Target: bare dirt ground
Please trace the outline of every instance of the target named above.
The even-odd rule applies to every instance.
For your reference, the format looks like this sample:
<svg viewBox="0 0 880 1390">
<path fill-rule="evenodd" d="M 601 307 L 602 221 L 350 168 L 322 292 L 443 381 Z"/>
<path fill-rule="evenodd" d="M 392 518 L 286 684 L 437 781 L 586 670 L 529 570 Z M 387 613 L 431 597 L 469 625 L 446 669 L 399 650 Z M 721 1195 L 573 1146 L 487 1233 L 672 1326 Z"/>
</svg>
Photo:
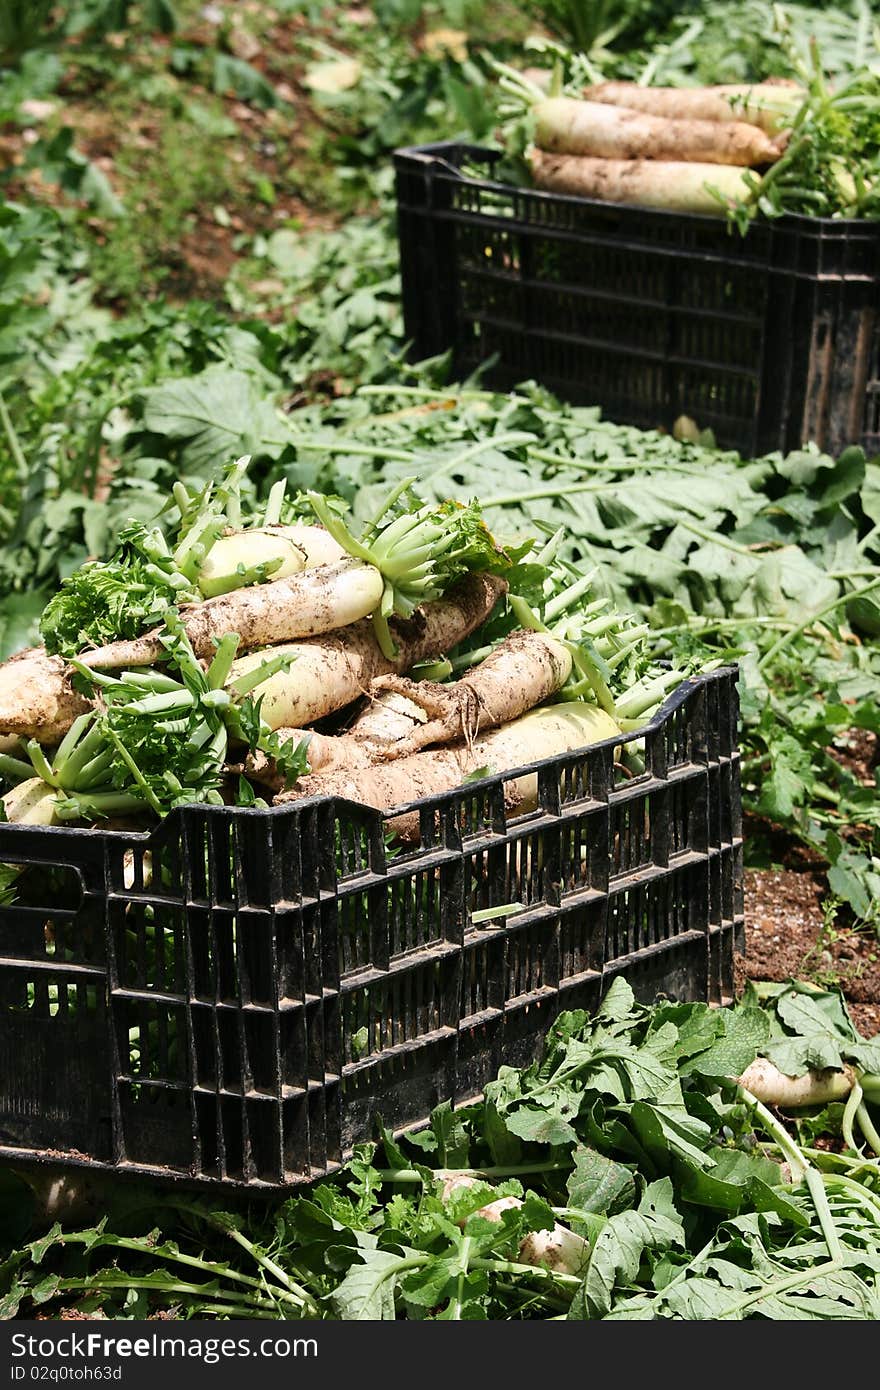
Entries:
<svg viewBox="0 0 880 1390">
<path fill-rule="evenodd" d="M 736 962 L 738 988 L 748 979 L 781 981 L 793 977 L 842 989 L 855 1024 L 866 1037 L 880 1033 L 880 942 L 873 930 L 855 931 L 827 923 L 822 909 L 823 895 L 827 890 L 820 875 L 809 868 L 745 871 L 746 951 Z"/>
</svg>

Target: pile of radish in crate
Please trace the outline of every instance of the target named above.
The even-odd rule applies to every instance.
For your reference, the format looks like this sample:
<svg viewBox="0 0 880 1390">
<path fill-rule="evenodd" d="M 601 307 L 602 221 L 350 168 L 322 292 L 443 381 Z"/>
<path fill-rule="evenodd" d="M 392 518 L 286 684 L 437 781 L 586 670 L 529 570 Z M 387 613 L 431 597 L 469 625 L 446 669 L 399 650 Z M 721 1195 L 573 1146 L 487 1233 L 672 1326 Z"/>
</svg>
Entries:
<svg viewBox="0 0 880 1390">
<path fill-rule="evenodd" d="M 313 492 L 289 497 L 282 479 L 256 514 L 244 515 L 241 486 L 249 460 L 242 458 L 196 494 L 178 482 L 169 501 L 171 536 L 159 524 L 127 526 L 112 560 L 88 562 L 63 581 L 41 618 L 44 645 L 19 653 L 0 668 L 0 772 L 10 788 L 2 799 L 6 820 L 37 824 L 113 822 L 160 815 L 189 802 L 257 805 L 331 793 L 386 810 L 488 773 L 505 771 L 637 728 L 685 673 L 651 662 L 645 625 L 590 596 L 593 576 L 558 560 L 562 531 L 540 545 L 531 537 L 503 546 L 486 529 L 477 503 L 422 504 L 408 479 L 396 485 L 360 538 L 350 531 L 340 499 Z M 513 804 L 527 810 L 528 780 L 513 783 Z M 397 826 L 401 838 L 419 833 L 404 817 Z"/>
<path fill-rule="evenodd" d="M 731 83 L 689 87 L 660 87 L 632 81 L 597 81 L 588 56 L 556 50 L 556 67 L 539 81 L 497 62 L 507 152 L 522 163 L 522 174 L 538 188 L 553 192 L 679 212 L 729 216 L 744 230 L 753 216 L 790 212 L 823 217 L 880 217 L 878 122 L 880 76 L 870 65 L 858 66 L 832 81 L 823 70 L 818 44 L 811 42 L 809 63 L 792 48 L 791 65 L 798 78 L 774 78 L 758 83 Z"/>
</svg>

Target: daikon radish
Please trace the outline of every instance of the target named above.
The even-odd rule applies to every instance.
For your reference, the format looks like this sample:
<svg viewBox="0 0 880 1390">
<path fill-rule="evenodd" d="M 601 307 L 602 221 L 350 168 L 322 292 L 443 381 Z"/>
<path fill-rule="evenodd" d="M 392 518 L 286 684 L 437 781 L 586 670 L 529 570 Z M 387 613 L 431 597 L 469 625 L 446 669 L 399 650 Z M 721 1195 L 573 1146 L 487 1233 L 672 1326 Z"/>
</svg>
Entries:
<svg viewBox="0 0 880 1390">
<path fill-rule="evenodd" d="M 842 1069 L 811 1070 L 799 1076 L 788 1076 L 767 1058 L 759 1057 L 737 1078 L 740 1085 L 762 1103 L 787 1108 L 798 1108 L 844 1100 L 852 1090 L 855 1074 L 848 1064 Z"/>
<path fill-rule="evenodd" d="M 581 702 L 569 702 L 536 709 L 475 741 L 418 752 L 407 757 L 363 768 L 332 769 L 301 778 L 294 789 L 275 798 L 277 805 L 315 795 L 332 795 L 387 811 L 424 797 L 445 792 L 461 785 L 466 777 L 486 767 L 493 773 L 504 772 L 613 737 L 621 732 L 614 720 L 598 707 Z M 537 775 L 526 773 L 506 786 L 508 805 L 521 812 L 533 809 L 537 801 Z M 419 837 L 418 815 L 408 815 L 394 820 L 394 831 L 405 840 Z"/>
<path fill-rule="evenodd" d="M 736 121 L 724 122 L 651 115 L 594 101 L 557 97 L 537 103 L 535 107 L 535 142 L 543 151 L 624 160 L 684 161 L 748 167 L 773 163 L 781 153 L 788 137 L 781 135 L 774 139 L 756 126 Z"/>
<path fill-rule="evenodd" d="M 204 657 L 212 655 L 215 641 L 231 631 L 239 634 L 242 649 L 271 645 L 341 629 L 370 614 L 380 601 L 385 586 L 381 573 L 372 566 L 350 559 L 322 565 L 277 580 L 227 593 L 198 604 L 181 606 L 180 613 L 188 637 L 197 656 Z M 115 642 L 82 654 L 82 663 L 94 669 L 144 666 L 160 661 L 165 651 L 157 631 L 132 640 Z"/>
<path fill-rule="evenodd" d="M 398 697 L 396 721 L 392 724 L 380 704 L 367 710 L 352 726 L 349 737 L 375 745 L 378 757 L 400 757 L 431 745 L 473 739 L 480 731 L 510 722 L 555 694 L 565 683 L 572 670 L 572 658 L 567 648 L 552 636 L 534 631 L 516 631 L 458 681 L 446 685 L 427 681 L 415 682 L 393 674 L 373 680 L 369 695 Z M 404 707 L 408 706 L 412 716 L 408 719 Z M 408 723 L 406 732 L 399 732 Z"/>
<path fill-rule="evenodd" d="M 747 198 L 751 190 L 744 171 L 728 166 L 714 164 L 652 160 L 617 160 L 574 155 L 556 155 L 535 148 L 529 158 L 535 185 L 540 189 L 616 203 L 632 204 L 672 211 L 723 216 L 725 210 L 722 202 L 709 191 L 709 184 L 724 198 L 733 202 Z"/>
<path fill-rule="evenodd" d="M 43 648 L 31 648 L 18 653 L 0 666 L 0 730 L 7 734 L 37 738 L 40 742 L 51 743 L 61 738 L 77 716 L 92 707 L 92 702 L 75 691 L 71 683 L 72 672 L 61 656 L 48 656 Z"/>
<path fill-rule="evenodd" d="M 589 87 L 583 93 L 591 101 L 625 108 L 663 117 L 722 122 L 748 122 L 773 135 L 790 125 L 807 94 L 796 84 L 779 81 L 755 84 L 727 84 L 694 88 L 649 87 L 627 82 L 608 82 Z"/>
<path fill-rule="evenodd" d="M 591 1248 L 589 1242 L 583 1237 L 557 1222 L 551 1229 L 529 1232 L 520 1242 L 517 1259 L 520 1263 L 549 1269 L 572 1275 L 581 1274 L 588 1262 Z M 523 1201 L 512 1195 L 496 1199 L 477 1209 L 474 1215 L 493 1222 L 501 1222 L 505 1211 L 522 1209 Z M 454 1192 L 475 1187 L 479 1180 L 469 1175 L 463 1174 L 447 1178 L 442 1185 L 441 1198 L 445 1203 Z M 462 1229 L 466 1223 L 466 1218 L 457 1222 Z"/>
<path fill-rule="evenodd" d="M 306 642 L 278 645 L 272 654 L 285 654 L 294 658 L 290 670 L 273 675 L 260 686 L 262 719 L 273 729 L 302 726 L 345 706 L 367 692 L 370 682 L 379 675 L 404 671 L 422 660 L 442 654 L 462 641 L 482 623 L 507 587 L 506 580 L 490 573 L 463 576 L 442 598 L 425 604 L 408 619 L 391 619 L 390 626 L 397 651 L 392 659 L 383 655 L 371 623 L 363 621 Z M 234 681 L 264 660 L 266 653 L 254 653 L 235 661 L 229 680 Z"/>
<path fill-rule="evenodd" d="M 198 570 L 197 585 L 206 599 L 240 588 L 242 577 L 264 566 L 269 570 L 274 581 L 320 565 L 336 563 L 346 558 L 346 553 L 324 527 L 302 523 L 288 526 L 268 526 L 230 532 L 219 537 L 208 551 Z"/>
</svg>

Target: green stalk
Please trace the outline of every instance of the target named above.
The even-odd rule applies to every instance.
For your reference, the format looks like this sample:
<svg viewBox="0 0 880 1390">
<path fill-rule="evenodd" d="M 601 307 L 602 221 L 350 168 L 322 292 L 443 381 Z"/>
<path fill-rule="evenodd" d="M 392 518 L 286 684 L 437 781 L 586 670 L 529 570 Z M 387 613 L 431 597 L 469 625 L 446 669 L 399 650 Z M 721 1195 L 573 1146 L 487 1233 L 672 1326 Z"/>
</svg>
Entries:
<svg viewBox="0 0 880 1390">
<path fill-rule="evenodd" d="M 66 794 L 63 799 L 58 800 L 55 813 L 58 819 L 63 821 L 81 819 L 92 820 L 105 818 L 112 815 L 122 815 L 144 811 L 144 800 L 131 794 L 115 791 Z"/>
<path fill-rule="evenodd" d="M 471 1267 L 489 1272 L 506 1273 L 540 1278 L 572 1287 L 582 1285 L 583 1279 L 579 1276 L 566 1273 L 539 1265 L 530 1265 L 502 1259 L 478 1259 L 471 1261 Z"/>
<path fill-rule="evenodd" d="M 131 773 L 136 783 L 141 789 L 147 802 L 157 815 L 161 817 L 163 813 L 162 807 L 152 790 L 144 778 L 138 767 L 115 731 L 108 725 L 106 729 L 107 733 L 117 750 L 119 754 Z"/>
<path fill-rule="evenodd" d="M 824 1175 L 826 1186 L 840 1189 L 849 1196 L 853 1203 L 864 1212 L 868 1213 L 880 1228 L 880 1199 L 863 1184 L 848 1175 L 835 1173 Z"/>
<path fill-rule="evenodd" d="M 452 1320 L 460 1320 L 464 1297 L 464 1289 L 468 1268 L 468 1263 L 472 1241 L 472 1237 L 463 1237 L 461 1244 L 458 1259 L 458 1274 L 456 1284 L 456 1292 L 455 1299 L 451 1301 L 451 1314 Z"/>
<path fill-rule="evenodd" d="M 183 713 L 195 705 L 195 696 L 188 690 L 181 686 L 178 691 L 167 692 L 145 697 L 127 703 L 127 708 L 133 713 L 148 715 L 172 713 Z"/>
<path fill-rule="evenodd" d="M 488 437 L 432 467 L 430 476 L 432 481 L 438 477 L 451 472 L 469 462 L 481 453 L 491 449 L 500 449 L 536 442 L 536 435 L 521 431 Z"/>
<path fill-rule="evenodd" d="M 416 461 L 414 454 L 410 451 L 389 448 L 383 445 L 371 445 L 350 441 L 341 441 L 323 440 L 312 442 L 305 438 L 294 438 L 294 446 L 299 450 L 332 454 L 341 454 L 379 458 L 385 461 L 396 461 L 412 464 Z"/>
<path fill-rule="evenodd" d="M 616 709 L 619 716 L 626 719 L 638 718 L 646 710 L 658 702 L 671 689 L 682 682 L 681 672 L 671 671 L 643 683 L 641 682 L 630 689 L 617 701 Z"/>
<path fill-rule="evenodd" d="M 6 405 L 2 392 L 0 392 L 0 418 L 20 479 L 26 479 L 28 475 L 28 464 L 23 452 Z"/>
<path fill-rule="evenodd" d="M 859 1105 L 857 1111 L 858 1122 L 865 1139 L 876 1155 L 880 1156 L 880 1136 L 873 1123 L 866 1105 L 862 1101 Z"/>
<path fill-rule="evenodd" d="M 283 477 L 271 486 L 263 516 L 263 526 L 270 526 L 280 524 L 281 515 L 287 487 L 287 480 Z"/>
<path fill-rule="evenodd" d="M 126 1289 L 137 1289 L 141 1288 L 155 1292 L 179 1294 L 197 1299 L 205 1292 L 205 1285 L 189 1284 L 175 1278 L 158 1286 L 154 1276 L 136 1276 L 123 1272 L 112 1274 L 104 1272 L 80 1277 L 66 1277 L 58 1280 L 57 1291 L 78 1291 Z M 220 1306 L 234 1310 L 233 1315 L 239 1318 L 254 1316 L 250 1309 L 265 1307 L 254 1295 L 236 1294 L 231 1291 L 222 1291 L 223 1302 Z"/>
<path fill-rule="evenodd" d="M 4 753 L 0 753 L 0 773 L 3 777 L 12 782 L 17 782 L 28 780 L 34 776 L 35 769 L 31 763 L 27 763 Z"/>
<path fill-rule="evenodd" d="M 370 531 L 377 529 L 382 518 L 390 509 L 402 494 L 417 481 L 417 474 L 405 478 L 395 485 L 375 512 L 366 529 Z"/>
<path fill-rule="evenodd" d="M 60 785 L 57 775 L 48 762 L 41 746 L 35 739 L 30 739 L 26 745 L 27 751 L 37 775 L 44 781 L 51 786 L 58 789 Z"/>
<path fill-rule="evenodd" d="M 855 1079 L 845 1105 L 841 1126 L 842 1135 L 847 1146 L 856 1153 L 861 1153 L 860 1148 L 855 1139 L 853 1131 L 853 1124 L 857 1111 L 863 1100 L 863 1094 L 862 1089 L 857 1079 Z"/>
<path fill-rule="evenodd" d="M 76 718 L 56 750 L 53 760 L 53 764 L 57 773 L 62 773 L 66 763 L 87 727 L 92 722 L 94 715 L 91 710 Z"/>
<path fill-rule="evenodd" d="M 770 1282 L 762 1288 L 735 1301 L 720 1312 L 714 1315 L 716 1319 L 720 1320 L 730 1316 L 737 1316 L 747 1308 L 761 1301 L 812 1283 L 819 1277 L 835 1273 L 840 1269 L 841 1263 L 835 1260 L 831 1261 Z"/>
<path fill-rule="evenodd" d="M 218 643 L 206 677 L 209 689 L 213 691 L 221 689 L 225 684 L 229 676 L 240 642 L 240 635 L 236 633 L 226 633 Z"/>
<path fill-rule="evenodd" d="M 242 675 L 227 685 L 228 690 L 238 697 L 243 697 L 250 693 L 254 688 L 271 676 L 283 670 L 288 670 L 294 663 L 296 658 L 285 654 L 279 654 L 266 660 L 253 670 Z"/>
<path fill-rule="evenodd" d="M 64 787 L 65 790 L 86 791 L 100 784 L 112 766 L 112 755 L 108 749 L 97 755 L 87 763 L 77 777 L 75 786 L 70 788 Z"/>
<path fill-rule="evenodd" d="M 66 755 L 60 764 L 56 755 L 56 765 L 60 786 L 65 789 L 75 786 L 78 778 L 82 771 L 103 748 L 103 738 L 100 724 L 96 721 L 84 736 L 78 742 L 76 747 Z"/>
<path fill-rule="evenodd" d="M 804 1181 L 810 1163 L 782 1124 L 775 1118 L 770 1110 L 742 1085 L 736 1084 L 736 1091 L 738 1098 L 743 1101 L 760 1120 L 763 1128 L 772 1138 L 785 1155 L 790 1165 L 795 1182 Z"/>
<path fill-rule="evenodd" d="M 314 1314 L 318 1314 L 318 1306 L 309 1292 L 290 1277 L 285 1270 L 248 1239 L 235 1227 L 225 1227 L 218 1221 L 217 1227 L 224 1230 L 229 1237 L 250 1255 L 257 1265 L 266 1270 L 287 1290 L 289 1295 Z"/>
<path fill-rule="evenodd" d="M 355 537 L 341 517 L 332 511 L 322 495 L 313 491 L 308 491 L 306 495 L 321 523 L 334 539 L 353 557 L 367 564 L 374 565 L 373 552 Z"/>
<path fill-rule="evenodd" d="M 838 1231 L 829 1207 L 827 1194 L 821 1174 L 811 1166 L 805 1172 L 805 1180 L 812 1196 L 821 1227 L 832 1261 L 841 1266 L 844 1259 L 844 1254 Z"/>
<path fill-rule="evenodd" d="M 861 597 L 880 588 L 880 577 L 878 579 L 849 593 L 845 593 L 784 634 L 761 658 L 758 663 L 758 669 L 763 671 L 788 644 L 818 621 L 826 617 L 837 609 L 846 605 L 852 598 Z"/>
<path fill-rule="evenodd" d="M 655 471 L 656 465 L 653 460 L 621 460 L 617 461 L 605 460 L 598 461 L 574 456 L 555 455 L 551 450 L 539 448 L 529 448 L 527 452 L 529 457 L 559 468 L 570 468 L 585 472 L 628 473 L 642 473 Z M 663 466 L 664 471 L 672 471 L 692 475 L 703 473 L 703 469 L 694 465 L 665 459 Z"/>
<path fill-rule="evenodd" d="M 266 582 L 283 564 L 283 557 L 277 556 L 252 566 L 240 568 L 221 576 L 217 576 L 212 582 L 212 597 L 217 597 L 256 584 Z"/>
<path fill-rule="evenodd" d="M 152 693 L 160 693 L 181 690 L 180 682 L 157 671 L 148 670 L 127 670 L 122 672 L 119 679 L 122 684 L 142 688 Z"/>
<path fill-rule="evenodd" d="M 544 620 L 548 623 L 574 605 L 592 586 L 598 570 L 596 566 L 574 583 L 550 599 L 544 609 Z M 583 616 L 592 611 L 599 611 L 608 604 L 606 599 L 599 599 L 580 609 L 578 616 Z"/>
<path fill-rule="evenodd" d="M 401 384 L 368 384 L 359 387 L 356 393 L 357 397 L 391 395 L 409 396 L 420 399 L 433 399 L 461 401 L 466 400 L 492 402 L 495 398 L 495 392 L 472 389 L 458 389 L 453 386 L 446 390 Z M 527 403 L 526 398 L 520 397 L 512 398 Z"/>
</svg>

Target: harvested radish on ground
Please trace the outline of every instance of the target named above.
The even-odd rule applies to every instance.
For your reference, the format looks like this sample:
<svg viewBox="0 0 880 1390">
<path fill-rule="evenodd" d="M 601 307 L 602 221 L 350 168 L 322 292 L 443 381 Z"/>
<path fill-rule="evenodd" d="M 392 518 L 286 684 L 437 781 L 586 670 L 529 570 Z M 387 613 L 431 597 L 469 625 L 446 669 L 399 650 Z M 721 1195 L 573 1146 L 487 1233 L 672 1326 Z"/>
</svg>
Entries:
<svg viewBox="0 0 880 1390">
<path fill-rule="evenodd" d="M 807 93 L 795 83 L 781 82 L 750 84 L 731 84 L 692 88 L 653 87 L 627 82 L 606 82 L 586 88 L 583 96 L 591 101 L 673 119 L 753 124 L 772 136 L 790 126 Z"/>
<path fill-rule="evenodd" d="M 726 203 L 746 199 L 751 192 L 746 173 L 740 169 L 717 164 L 647 160 L 602 159 L 587 156 L 551 154 L 536 148 L 530 153 L 529 162 L 536 187 L 559 193 L 673 211 L 724 216 Z"/>
<path fill-rule="evenodd" d="M 409 732 L 402 737 L 388 737 L 381 718 L 371 718 L 371 709 L 353 725 L 349 736 L 375 745 L 378 757 L 401 757 L 432 745 L 472 739 L 482 730 L 507 723 L 556 694 L 570 677 L 573 659 L 564 644 L 546 633 L 520 630 L 509 635 L 493 652 L 458 681 L 447 685 L 426 681 L 415 681 L 392 675 L 375 679 L 370 688 L 370 697 L 397 696 L 422 718 L 411 721 Z"/>
<path fill-rule="evenodd" d="M 539 708 L 475 741 L 422 751 L 400 759 L 349 771 L 333 769 L 301 778 L 294 789 L 276 797 L 276 805 L 317 795 L 332 795 L 387 811 L 418 799 L 451 790 L 477 772 L 501 773 L 619 735 L 621 729 L 607 713 L 583 702 L 570 702 Z M 536 805 L 538 775 L 531 773 L 516 779 L 505 787 L 505 797 L 512 810 L 527 811 Z M 418 815 L 396 818 L 392 828 L 402 839 L 414 839 L 419 836 Z"/>
<path fill-rule="evenodd" d="M 581 1274 L 589 1260 L 591 1248 L 588 1240 L 556 1222 L 552 1229 L 528 1232 L 519 1244 L 517 1259 L 522 1264 L 545 1268 L 573 1275 Z M 520 1198 L 510 1195 L 493 1200 L 470 1214 L 494 1222 L 502 1222 L 505 1211 L 522 1209 L 524 1203 Z M 481 1179 L 463 1173 L 443 1180 L 441 1199 L 445 1204 L 453 1193 L 482 1185 Z M 457 1223 L 462 1230 L 466 1225 L 468 1217 L 461 1217 Z"/>
<path fill-rule="evenodd" d="M 558 97 L 539 102 L 534 106 L 535 142 L 542 151 L 623 160 L 687 161 L 747 167 L 773 163 L 783 151 L 786 137 L 772 138 L 756 126 L 741 122 L 684 119 L 651 115 L 595 101 Z"/>
<path fill-rule="evenodd" d="M 270 678 L 262 687 L 261 717 L 272 728 L 301 727 L 347 705 L 365 693 L 374 677 L 394 671 L 403 671 L 425 659 L 443 654 L 470 635 L 486 618 L 507 587 L 505 579 L 493 574 L 468 574 L 447 591 L 444 597 L 425 604 L 408 619 L 391 619 L 389 627 L 397 653 L 391 660 L 381 650 L 371 622 L 365 621 L 305 642 L 277 646 L 274 652 L 291 658 L 290 670 Z M 263 654 L 257 652 L 234 662 L 231 678 L 236 679 L 259 663 Z"/>
<path fill-rule="evenodd" d="M 61 738 L 77 716 L 91 708 L 91 701 L 74 690 L 71 683 L 72 671 L 60 656 L 48 656 L 42 648 L 33 648 L 18 653 L 0 666 L 0 728 L 3 732 L 50 743 Z"/>
<path fill-rule="evenodd" d="M 737 1079 L 739 1084 L 758 1100 L 765 1104 L 786 1108 L 801 1108 L 844 1100 L 851 1092 L 855 1079 L 855 1072 L 848 1064 L 841 1069 L 812 1070 L 798 1076 L 788 1076 L 766 1058 L 758 1057 Z"/>
</svg>

